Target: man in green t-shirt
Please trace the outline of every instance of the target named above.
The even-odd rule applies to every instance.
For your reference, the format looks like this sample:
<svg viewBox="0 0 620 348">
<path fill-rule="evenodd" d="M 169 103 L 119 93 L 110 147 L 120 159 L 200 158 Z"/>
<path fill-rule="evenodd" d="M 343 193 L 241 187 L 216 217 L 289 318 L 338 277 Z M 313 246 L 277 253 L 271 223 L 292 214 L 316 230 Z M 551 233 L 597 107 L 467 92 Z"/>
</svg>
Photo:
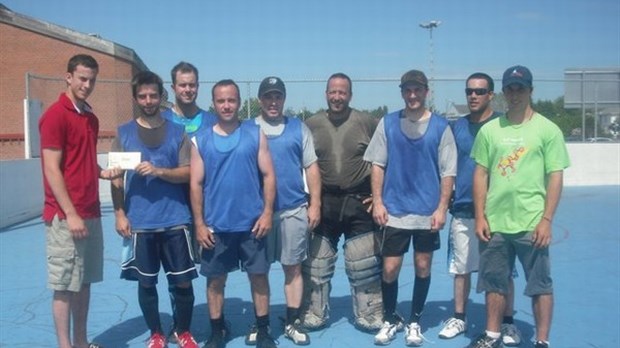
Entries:
<svg viewBox="0 0 620 348">
<path fill-rule="evenodd" d="M 486 293 L 487 319 L 486 331 L 470 344 L 470 348 L 501 347 L 500 330 L 509 282 L 516 257 L 520 260 L 524 269 L 527 283 L 524 293 L 532 298 L 536 328 L 536 348 L 547 348 L 553 308 L 553 288 L 550 273 L 549 250 L 553 217 L 561 195 L 563 180 L 563 171 L 570 163 L 562 132 L 555 124 L 533 110 L 531 106 L 531 97 L 533 89 L 531 72 L 524 66 L 515 66 L 506 70 L 503 76 L 502 88 L 508 107 L 506 115 L 491 121 L 482 127 L 475 140 L 471 155 L 476 163 L 473 182 L 473 189 L 477 237 L 481 240 L 479 272 L 477 291 Z"/>
</svg>

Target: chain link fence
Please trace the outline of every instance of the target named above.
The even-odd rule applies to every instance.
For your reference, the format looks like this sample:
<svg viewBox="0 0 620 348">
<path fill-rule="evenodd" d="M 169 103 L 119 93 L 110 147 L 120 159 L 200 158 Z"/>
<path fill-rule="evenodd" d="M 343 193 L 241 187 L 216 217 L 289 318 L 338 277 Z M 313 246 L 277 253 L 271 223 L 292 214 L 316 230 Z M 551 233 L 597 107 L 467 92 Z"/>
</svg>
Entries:
<svg viewBox="0 0 620 348">
<path fill-rule="evenodd" d="M 536 80 L 534 92 L 534 108 L 558 124 L 568 140 L 581 141 L 595 137 L 604 137 L 616 142 L 620 126 L 620 104 L 603 100 L 597 104 L 568 109 L 564 107 L 564 93 L 567 80 Z M 38 130 L 38 121 L 43 111 L 51 105 L 66 88 L 65 79 L 32 75 L 28 75 L 26 96 L 28 103 L 26 133 L 20 137 L 0 135 L 0 159 L 15 159 L 27 157 L 37 157 L 39 153 Z M 96 89 L 88 99 L 100 121 L 98 152 L 104 153 L 109 151 L 117 126 L 131 119 L 135 113 L 129 80 L 101 80 L 97 81 Z M 351 106 L 366 111 L 377 117 L 402 108 L 403 104 L 398 87 L 399 79 L 394 78 L 353 80 L 353 98 Z M 304 119 L 326 107 L 325 95 L 326 79 L 285 80 L 287 95 L 284 114 L 289 115 L 296 115 Z M 464 91 L 464 78 L 462 79 L 432 79 L 431 86 L 438 93 L 431 93 L 426 103 L 435 111 L 449 118 L 455 118 L 468 113 Z M 261 112 L 257 96 L 260 81 L 238 81 L 242 102 L 239 114 L 242 119 L 253 118 Z M 217 81 L 200 81 L 198 105 L 206 109 L 211 109 L 211 88 Z M 505 103 L 501 94 L 501 80 L 496 80 L 495 97 L 493 102 L 494 110 L 505 111 Z M 170 105 L 174 98 L 168 89 L 172 82 L 168 81 L 164 83 L 167 90 L 165 105 Z M 613 81 L 616 85 L 620 85 L 620 81 Z"/>
<path fill-rule="evenodd" d="M 99 131 L 98 152 L 108 152 L 112 141 L 115 136 L 117 126 L 131 119 L 133 114 L 133 101 L 131 93 L 130 81 L 122 80 L 109 80 L 99 79 L 94 91 L 87 101 L 93 108 L 99 119 Z M 30 105 L 39 105 L 41 112 L 45 110 L 58 99 L 59 95 L 66 90 L 66 81 L 61 78 L 54 78 L 32 75 L 28 75 L 26 97 Z M 38 121 L 41 115 L 38 111 L 28 113 L 29 126 L 27 135 L 38 145 Z M 32 145 L 31 153 L 36 157 L 39 150 Z"/>
</svg>

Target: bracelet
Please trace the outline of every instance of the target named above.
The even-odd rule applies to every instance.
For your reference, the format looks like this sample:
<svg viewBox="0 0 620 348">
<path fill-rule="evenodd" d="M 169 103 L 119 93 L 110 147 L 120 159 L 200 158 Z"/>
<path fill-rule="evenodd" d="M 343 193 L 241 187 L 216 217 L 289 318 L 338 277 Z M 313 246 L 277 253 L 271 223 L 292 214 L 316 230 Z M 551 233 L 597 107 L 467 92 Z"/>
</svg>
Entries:
<svg viewBox="0 0 620 348">
<path fill-rule="evenodd" d="M 543 216 L 542 219 L 548 221 L 550 223 L 552 223 L 552 220 L 549 218 L 545 216 Z"/>
</svg>

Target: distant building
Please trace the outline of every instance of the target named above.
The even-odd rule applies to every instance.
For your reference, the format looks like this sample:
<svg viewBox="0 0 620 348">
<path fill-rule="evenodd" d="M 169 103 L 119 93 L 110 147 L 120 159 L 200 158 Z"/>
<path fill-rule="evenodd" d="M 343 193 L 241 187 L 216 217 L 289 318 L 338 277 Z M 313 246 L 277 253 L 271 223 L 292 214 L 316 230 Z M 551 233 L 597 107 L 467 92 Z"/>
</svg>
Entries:
<svg viewBox="0 0 620 348">
<path fill-rule="evenodd" d="M 0 57 L 0 160 L 25 158 L 28 138 L 25 128 L 26 109 L 30 110 L 30 133 L 38 131 L 36 115 L 53 103 L 66 88 L 64 79 L 67 62 L 71 56 L 80 53 L 92 55 L 99 63 L 100 68 L 96 89 L 88 100 L 100 120 L 99 152 L 104 152 L 108 150 L 118 124 L 131 118 L 133 106 L 129 81 L 135 73 L 149 69 L 132 49 L 104 39 L 96 34 L 87 34 L 13 12 L 0 3 L 0 46 L 2 50 Z M 38 152 L 37 144 L 33 148 L 36 157 Z M 38 144 L 38 134 L 34 143 Z"/>
<path fill-rule="evenodd" d="M 604 134 L 613 134 L 612 129 L 612 125 L 620 122 L 620 67 L 612 67 L 610 68 L 568 68 L 564 70 L 565 82 L 565 95 L 564 102 L 567 109 L 571 108 L 588 109 L 584 114 L 595 114 L 595 124 L 602 129 Z M 598 130 L 595 129 L 595 137 Z"/>
<path fill-rule="evenodd" d="M 448 120 L 453 120 L 466 115 L 469 114 L 469 109 L 467 105 L 465 104 L 455 104 L 454 102 L 450 102 L 446 111 L 445 116 Z"/>
</svg>

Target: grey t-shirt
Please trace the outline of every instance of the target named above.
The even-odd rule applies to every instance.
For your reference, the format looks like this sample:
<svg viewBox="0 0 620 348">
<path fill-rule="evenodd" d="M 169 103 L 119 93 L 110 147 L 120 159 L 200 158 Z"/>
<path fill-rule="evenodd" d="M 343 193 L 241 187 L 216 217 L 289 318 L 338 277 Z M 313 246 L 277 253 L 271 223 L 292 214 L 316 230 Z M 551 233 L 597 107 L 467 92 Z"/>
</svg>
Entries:
<svg viewBox="0 0 620 348">
<path fill-rule="evenodd" d="M 453 134 L 449 127 L 446 127 L 441 139 L 438 150 L 439 168 L 439 177 L 456 176 L 457 162 L 457 150 Z M 388 161 L 387 141 L 385 132 L 384 121 L 382 117 L 372 138 L 364 156 L 364 160 L 370 163 L 385 167 Z M 425 216 L 411 214 L 402 216 L 395 216 L 389 215 L 387 225 L 391 227 L 406 229 L 430 229 L 431 222 L 429 216 Z M 400 117 L 400 127 L 404 134 L 411 139 L 417 139 L 423 136 L 427 130 L 430 118 L 417 121 L 412 121 L 404 117 Z"/>
</svg>

